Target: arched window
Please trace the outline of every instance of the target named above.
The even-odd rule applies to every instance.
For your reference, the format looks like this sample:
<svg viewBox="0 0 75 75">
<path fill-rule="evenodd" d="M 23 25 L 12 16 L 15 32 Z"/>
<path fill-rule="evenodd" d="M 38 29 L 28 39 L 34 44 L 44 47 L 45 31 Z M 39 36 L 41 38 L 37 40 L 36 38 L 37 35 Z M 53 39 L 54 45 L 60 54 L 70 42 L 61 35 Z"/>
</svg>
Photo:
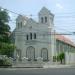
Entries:
<svg viewBox="0 0 75 75">
<path fill-rule="evenodd" d="M 18 24 L 18 28 L 22 28 L 22 22 L 21 22 L 19 23 Z"/>
<path fill-rule="evenodd" d="M 18 24 L 18 29 L 19 27 L 19 22 Z"/>
<path fill-rule="evenodd" d="M 45 15 L 45 24 L 47 21 L 47 17 Z"/>
<path fill-rule="evenodd" d="M 41 17 L 41 23 L 43 23 L 43 17 Z"/>
<path fill-rule="evenodd" d="M 30 33 L 30 38 L 32 41 L 32 33 Z"/>
<path fill-rule="evenodd" d="M 27 33 L 26 38 L 28 41 L 28 35 Z"/>
<path fill-rule="evenodd" d="M 21 23 L 20 27 L 21 26 L 22 29 L 22 23 L 21 21 L 20 25 Z"/>
<path fill-rule="evenodd" d="M 34 39 L 36 39 L 36 33 L 34 33 Z"/>
</svg>

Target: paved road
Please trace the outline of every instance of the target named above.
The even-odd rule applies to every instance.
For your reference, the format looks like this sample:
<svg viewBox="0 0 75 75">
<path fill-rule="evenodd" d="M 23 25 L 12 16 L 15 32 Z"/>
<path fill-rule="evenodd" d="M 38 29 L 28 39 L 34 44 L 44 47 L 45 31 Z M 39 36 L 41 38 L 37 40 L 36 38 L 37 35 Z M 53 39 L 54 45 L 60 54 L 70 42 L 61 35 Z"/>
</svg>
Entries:
<svg viewBox="0 0 75 75">
<path fill-rule="evenodd" d="M 43 69 L 31 69 L 33 68 L 29 69 L 27 67 L 27 69 L 25 68 L 21 69 L 22 68 L 18 69 L 15 68 L 16 69 L 12 68 L 14 69 L 0 69 L 0 75 L 75 75 L 75 68 L 63 68 L 59 69 L 61 68 L 57 68 Z"/>
</svg>

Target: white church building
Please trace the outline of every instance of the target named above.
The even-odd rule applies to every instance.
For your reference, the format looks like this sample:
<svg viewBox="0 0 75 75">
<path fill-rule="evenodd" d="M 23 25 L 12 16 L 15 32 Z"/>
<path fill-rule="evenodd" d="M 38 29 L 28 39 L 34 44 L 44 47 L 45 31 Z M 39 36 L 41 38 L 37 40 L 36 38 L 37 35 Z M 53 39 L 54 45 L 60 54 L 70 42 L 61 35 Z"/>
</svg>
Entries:
<svg viewBox="0 0 75 75">
<path fill-rule="evenodd" d="M 37 22 L 31 18 L 29 18 L 25 16 L 19 15 L 16 20 L 15 36 L 15 40 L 16 50 L 14 56 L 16 57 L 17 61 L 17 62 L 30 63 L 32 61 L 34 63 L 38 63 L 42 61 L 42 63 L 47 62 L 52 62 L 53 60 L 53 56 L 56 55 L 55 41 L 55 37 L 56 36 L 52 35 L 49 34 L 54 33 L 54 28 L 53 30 L 54 26 L 54 16 L 47 8 L 43 7 L 38 14 L 38 17 L 39 21 Z"/>
</svg>

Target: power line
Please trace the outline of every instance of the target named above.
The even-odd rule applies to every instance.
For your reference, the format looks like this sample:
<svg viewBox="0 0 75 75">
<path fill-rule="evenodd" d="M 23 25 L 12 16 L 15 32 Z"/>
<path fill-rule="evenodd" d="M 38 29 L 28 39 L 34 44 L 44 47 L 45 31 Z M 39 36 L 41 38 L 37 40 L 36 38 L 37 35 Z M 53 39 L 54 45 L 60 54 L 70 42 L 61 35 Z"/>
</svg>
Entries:
<svg viewBox="0 0 75 75">
<path fill-rule="evenodd" d="M 25 37 L 24 40 L 22 39 L 18 39 L 18 41 L 22 41 L 26 41 L 26 44 L 30 44 L 30 43 L 34 44 L 35 43 L 36 45 L 36 42 L 45 44 L 49 44 L 50 46 L 51 42 L 50 40 L 52 39 L 42 40 L 43 39 L 39 40 L 34 40 L 36 39 L 29 40 L 25 40 Z M 69 44 L 72 45 L 74 46 L 74 42 L 73 44 Z M 54 39 L 59 40 L 57 38 Z M 65 42 L 63 40 L 60 41 Z M 64 42 L 68 44 L 70 43 Z M 16 36 L 18 36 L 17 34 Z M 50 42 L 49 43 L 49 41 L 50 41 Z M 72 41 L 71 40 L 71 42 L 72 42 Z"/>
<path fill-rule="evenodd" d="M 20 14 L 15 12 L 7 9 L 0 6 L 0 8 L 1 8 L 10 12 L 17 15 L 22 15 Z M 75 18 L 74 14 L 73 16 L 58 16 L 57 15 L 54 17 L 68 17 Z M 29 15 L 25 15 L 28 16 L 38 16 L 36 15 L 31 14 Z M 68 13 L 64 13 L 64 14 L 68 14 Z M 73 14 L 71 13 L 69 13 L 69 14 Z M 63 15 L 63 13 L 61 14 Z"/>
<path fill-rule="evenodd" d="M 42 35 L 42 36 L 50 36 L 50 35 L 75 35 L 75 32 L 70 32 L 70 33 L 54 33 L 54 32 L 53 33 L 49 33 L 49 32 L 48 33 L 41 33 L 41 32 L 32 32 L 32 33 L 36 33 L 38 36 L 41 36 Z M 19 32 L 19 31 L 17 32 L 15 31 L 15 36 L 17 34 L 18 36 L 26 36 L 28 34 L 28 32 Z M 31 33 L 29 32 L 29 33 Z"/>
<path fill-rule="evenodd" d="M 8 11 L 17 15 L 21 15 L 21 14 L 14 12 L 10 10 L 6 9 L 2 7 L 1 8 Z M 73 17 L 71 16 L 64 16 L 67 17 L 75 18 L 73 15 Z M 15 21 L 13 22 L 13 20 L 8 20 L 14 23 L 15 23 Z M 64 17 L 62 16 L 58 16 L 59 17 Z M 36 15 L 31 15 L 34 16 Z M 62 30 L 64 30 L 63 28 Z M 65 34 L 64 33 L 64 35 L 65 35 Z M 56 16 L 56 17 L 57 17 L 57 16 Z"/>
<path fill-rule="evenodd" d="M 29 43 L 36 44 L 36 42 L 45 44 L 49 44 L 50 46 L 51 42 L 50 40 L 52 39 L 42 40 L 43 39 L 39 40 L 33 40 L 35 39 L 29 40 L 24 40 L 26 39 L 22 40 L 24 39 L 20 39 L 17 41 L 26 41 L 25 44 L 31 44 Z M 73 44 L 69 44 L 73 46 L 74 46 L 74 42 Z M 54 39 L 59 40 L 57 38 Z M 65 42 L 63 40 L 60 41 Z M 68 44 L 70 43 L 64 42 Z M 17 36 L 18 36 L 18 35 L 17 34 Z M 49 43 L 49 41 L 50 41 L 50 42 Z M 71 40 L 71 42 L 72 42 L 72 41 Z"/>
<path fill-rule="evenodd" d="M 1 8 L 10 12 L 19 16 L 19 15 L 23 15 L 18 13 L 17 13 L 13 11 L 7 9 L 0 6 L 0 8 Z M 29 14 L 31 15 L 24 15 L 27 16 L 37 16 L 35 15 Z"/>
<path fill-rule="evenodd" d="M 63 30 L 65 30 L 67 32 L 71 33 L 71 32 L 65 29 L 57 27 L 56 29 Z M 48 32 L 46 31 L 41 29 L 40 31 L 43 32 Z M 14 22 L 11 20 L 10 19 L 11 22 L 16 23 L 14 20 Z M 38 29 L 34 29 L 33 27 L 34 30 L 39 31 Z M 54 27 L 56 27 L 55 25 Z"/>
<path fill-rule="evenodd" d="M 59 16 L 55 15 L 55 17 L 57 17 L 56 21 L 58 18 L 65 18 L 63 17 L 68 18 L 75 18 L 75 16 Z M 17 15 L 21 15 L 21 14 L 14 12 L 10 10 L 6 9 L 2 7 L 0 7 L 1 8 L 8 11 Z M 31 15 L 32 16 L 37 16 L 35 15 Z M 27 15 L 27 16 L 31 16 L 29 15 Z M 11 21 L 11 20 L 10 19 L 10 21 Z"/>
<path fill-rule="evenodd" d="M 54 16 L 57 18 L 75 18 L 75 16 L 63 16 L 59 15 L 61 16 Z"/>
<path fill-rule="evenodd" d="M 17 15 L 21 15 L 17 13 L 10 10 L 4 8 L 0 6 L 0 8 L 1 8 L 8 11 Z"/>
</svg>

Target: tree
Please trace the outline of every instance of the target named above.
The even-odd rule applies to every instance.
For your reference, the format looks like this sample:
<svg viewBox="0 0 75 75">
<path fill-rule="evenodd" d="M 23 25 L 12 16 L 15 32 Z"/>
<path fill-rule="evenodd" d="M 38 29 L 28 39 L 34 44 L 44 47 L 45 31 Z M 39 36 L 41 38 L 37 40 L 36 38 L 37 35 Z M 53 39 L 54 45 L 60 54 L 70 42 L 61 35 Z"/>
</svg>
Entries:
<svg viewBox="0 0 75 75">
<path fill-rule="evenodd" d="M 65 60 L 65 55 L 63 51 L 62 53 L 61 53 L 57 56 L 57 60 L 62 62 L 61 63 L 62 65 L 64 58 Z"/>
<path fill-rule="evenodd" d="M 8 24 L 9 20 L 9 18 L 8 14 L 6 10 L 1 10 L 0 8 L 0 42 L 3 43 L 1 42 L 10 43 L 9 32 L 10 34 L 10 28 Z"/>
<path fill-rule="evenodd" d="M 7 55 L 8 57 L 13 55 L 12 54 L 14 51 L 15 46 L 12 44 L 11 44 L 10 40 L 11 42 L 9 35 L 10 37 L 10 28 L 8 24 L 9 22 L 10 17 L 9 16 L 6 10 L 1 10 L 0 8 L 0 54 L 3 55 Z"/>
<path fill-rule="evenodd" d="M 7 55 L 8 57 L 12 57 L 13 56 L 14 48 L 15 50 L 15 45 L 6 43 L 2 43 L 2 47 L 1 45 L 2 49 L 1 47 L 0 52 L 2 55 Z"/>
</svg>

